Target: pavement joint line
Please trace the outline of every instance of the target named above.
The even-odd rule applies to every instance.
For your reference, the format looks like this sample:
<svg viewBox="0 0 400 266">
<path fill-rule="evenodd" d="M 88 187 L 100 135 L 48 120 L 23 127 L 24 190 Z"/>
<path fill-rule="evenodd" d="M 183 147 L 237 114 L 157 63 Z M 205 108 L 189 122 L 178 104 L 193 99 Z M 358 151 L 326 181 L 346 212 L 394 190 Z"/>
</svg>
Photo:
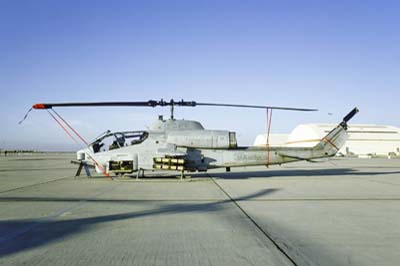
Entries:
<svg viewBox="0 0 400 266">
<path fill-rule="evenodd" d="M 388 182 L 377 180 L 375 180 L 367 178 L 355 177 L 356 179 L 363 180 L 374 183 L 385 184 L 389 185 L 400 186 L 400 184 L 392 183 L 393 182 Z M 373 178 L 372 175 L 371 177 Z"/>
<path fill-rule="evenodd" d="M 68 170 L 73 168 L 67 167 L 59 167 L 57 168 L 36 168 L 24 169 L 20 169 L 4 168 L 0 170 L 0 172 L 18 172 L 23 171 L 21 172 L 34 171 L 45 171 L 62 170 Z"/>
<path fill-rule="evenodd" d="M 64 199 L 62 198 L 58 199 L 56 198 L 52 199 L 42 198 L 44 199 L 37 198 L 33 201 L 32 198 L 13 198 L 15 197 L 7 198 L 1 198 L 0 196 L 0 202 L 32 202 L 36 201 L 41 202 L 41 201 L 48 202 L 46 201 L 63 202 L 81 202 L 81 201 L 90 203 L 101 202 L 99 203 L 105 202 L 109 203 L 114 202 L 120 203 L 139 202 L 211 202 L 219 202 L 223 199 L 218 198 L 212 199 L 126 199 L 128 200 L 120 199 L 111 199 L 107 200 L 107 199 L 102 200 L 102 199 L 98 200 L 94 199 Z"/>
<path fill-rule="evenodd" d="M 0 237 L 0 245 L 1 245 L 22 235 L 39 226 L 44 222 L 50 221 L 57 218 L 70 211 L 80 207 L 84 205 L 90 201 L 84 200 L 80 200 L 80 201 L 69 206 L 60 209 L 53 212 L 46 216 L 31 222 L 31 223 L 17 230 Z M 94 194 L 92 197 L 97 197 L 106 193 L 110 192 L 118 187 L 119 186 L 115 185 Z"/>
<path fill-rule="evenodd" d="M 46 184 L 63 180 L 70 178 L 72 178 L 72 176 L 67 176 L 69 177 L 62 177 L 50 180 L 43 182 L 33 184 L 25 186 L 15 188 L 3 191 L 0 191 L 0 194 L 14 191 L 26 188 L 29 188 L 41 185 Z"/>
<path fill-rule="evenodd" d="M 188 198 L 184 199 L 172 199 L 174 198 L 166 199 L 98 199 L 85 198 L 81 199 L 67 198 L 57 198 L 39 197 L 35 198 L 29 197 L 4 197 L 0 196 L 0 202 L 54 202 L 79 202 L 81 201 L 93 203 L 100 202 L 108 202 L 110 203 L 115 202 L 119 203 L 140 202 L 214 202 L 222 200 L 218 198 L 192 199 Z M 300 201 L 323 201 L 327 202 L 332 201 L 399 201 L 400 198 L 298 198 L 256 199 L 251 199 L 233 198 L 232 196 L 232 200 L 238 202 L 246 201 L 247 202 L 293 202 Z"/>
<path fill-rule="evenodd" d="M 281 246 L 270 236 L 268 232 L 261 227 L 247 212 L 241 207 L 235 199 L 231 197 L 229 193 L 224 189 L 222 187 L 213 177 L 209 176 L 210 178 L 219 189 L 227 196 L 230 201 L 234 203 L 239 210 L 249 219 L 252 223 L 266 238 L 270 240 L 273 245 L 295 266 L 297 266 L 297 264 Z"/>
<path fill-rule="evenodd" d="M 400 198 L 292 198 L 294 199 L 288 198 L 284 198 L 280 199 L 249 199 L 243 200 L 239 199 L 236 201 L 259 201 L 264 202 L 273 201 L 271 202 L 278 201 L 396 201 L 400 200 Z"/>
</svg>

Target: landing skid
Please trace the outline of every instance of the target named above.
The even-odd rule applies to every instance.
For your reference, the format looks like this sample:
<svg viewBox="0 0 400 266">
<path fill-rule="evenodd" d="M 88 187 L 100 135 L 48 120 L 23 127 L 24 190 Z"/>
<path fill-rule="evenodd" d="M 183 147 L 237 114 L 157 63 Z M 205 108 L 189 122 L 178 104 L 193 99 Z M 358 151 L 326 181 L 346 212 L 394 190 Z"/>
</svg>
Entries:
<svg viewBox="0 0 400 266">
<path fill-rule="evenodd" d="M 136 176 L 136 180 L 139 180 L 139 178 L 144 178 L 145 176 L 144 172 L 145 170 L 141 168 L 137 171 Z M 183 180 L 185 178 L 185 174 L 183 169 L 181 172 L 180 170 L 180 180 Z"/>
</svg>

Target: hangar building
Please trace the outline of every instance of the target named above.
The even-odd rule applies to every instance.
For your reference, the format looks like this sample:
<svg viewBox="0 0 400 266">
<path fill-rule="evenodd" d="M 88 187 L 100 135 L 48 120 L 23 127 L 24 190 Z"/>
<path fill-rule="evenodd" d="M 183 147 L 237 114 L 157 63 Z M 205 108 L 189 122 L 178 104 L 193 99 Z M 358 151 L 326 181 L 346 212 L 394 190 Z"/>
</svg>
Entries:
<svg viewBox="0 0 400 266">
<path fill-rule="evenodd" d="M 349 156 L 353 155 L 364 156 L 368 155 L 379 156 L 400 155 L 400 128 L 392 126 L 364 124 L 354 124 L 349 126 L 348 130 L 349 138 L 339 152 L 341 154 Z M 270 139 L 269 141 L 271 146 L 280 145 L 303 147 L 308 147 L 313 146 L 332 129 L 337 125 L 333 124 L 301 124 L 294 129 L 290 134 L 270 134 Z M 258 135 L 254 143 L 255 146 L 266 146 L 266 134 L 262 134 Z"/>
</svg>

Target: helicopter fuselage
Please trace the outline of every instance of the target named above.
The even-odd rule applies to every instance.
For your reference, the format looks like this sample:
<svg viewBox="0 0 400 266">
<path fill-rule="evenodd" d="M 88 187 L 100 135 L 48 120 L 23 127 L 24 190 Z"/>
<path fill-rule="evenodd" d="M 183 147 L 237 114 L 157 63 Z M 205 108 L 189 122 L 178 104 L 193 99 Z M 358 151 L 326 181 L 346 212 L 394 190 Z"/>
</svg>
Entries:
<svg viewBox="0 0 400 266">
<path fill-rule="evenodd" d="M 238 147 L 234 132 L 222 130 L 207 130 L 197 121 L 168 119 L 157 121 L 149 131 L 108 132 L 91 143 L 88 147 L 77 152 L 78 159 L 90 162 L 96 166 L 97 173 L 105 172 L 119 174 L 123 173 L 127 174 L 142 170 L 167 170 L 190 171 L 204 171 L 215 168 L 280 164 L 289 162 L 334 156 L 347 137 L 345 127 L 339 125 L 334 129 L 314 147 L 292 147 L 288 146 L 254 147 Z"/>
</svg>

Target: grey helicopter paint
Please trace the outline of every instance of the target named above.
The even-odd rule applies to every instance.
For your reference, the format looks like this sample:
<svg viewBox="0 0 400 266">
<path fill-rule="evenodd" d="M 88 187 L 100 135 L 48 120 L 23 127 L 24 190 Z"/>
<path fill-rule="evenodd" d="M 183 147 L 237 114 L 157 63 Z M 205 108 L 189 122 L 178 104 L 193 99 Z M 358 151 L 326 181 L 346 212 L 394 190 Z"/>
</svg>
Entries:
<svg viewBox="0 0 400 266">
<path fill-rule="evenodd" d="M 232 167 L 266 165 L 281 164 L 301 160 L 311 160 L 334 156 L 346 141 L 347 137 L 347 123 L 358 111 L 357 107 L 353 109 L 344 119 L 313 147 L 297 147 L 283 146 L 259 147 L 238 147 L 235 132 L 224 130 L 206 130 L 198 121 L 178 120 L 173 117 L 174 106 L 192 107 L 197 106 L 213 106 L 270 109 L 297 111 L 316 111 L 313 109 L 247 105 L 202 103 L 180 101 L 176 102 L 172 100 L 168 102 L 162 101 L 134 102 L 69 103 L 47 104 L 37 104 L 32 107 L 36 109 L 50 109 L 54 107 L 85 106 L 132 106 L 136 107 L 145 106 L 151 107 L 160 106 L 171 106 L 171 117 L 165 121 L 161 116 L 147 131 L 105 132 L 85 148 L 77 152 L 77 160 L 94 165 L 98 173 L 130 174 L 143 170 L 206 171 L 210 169 L 223 167 L 228 169 Z"/>
</svg>

